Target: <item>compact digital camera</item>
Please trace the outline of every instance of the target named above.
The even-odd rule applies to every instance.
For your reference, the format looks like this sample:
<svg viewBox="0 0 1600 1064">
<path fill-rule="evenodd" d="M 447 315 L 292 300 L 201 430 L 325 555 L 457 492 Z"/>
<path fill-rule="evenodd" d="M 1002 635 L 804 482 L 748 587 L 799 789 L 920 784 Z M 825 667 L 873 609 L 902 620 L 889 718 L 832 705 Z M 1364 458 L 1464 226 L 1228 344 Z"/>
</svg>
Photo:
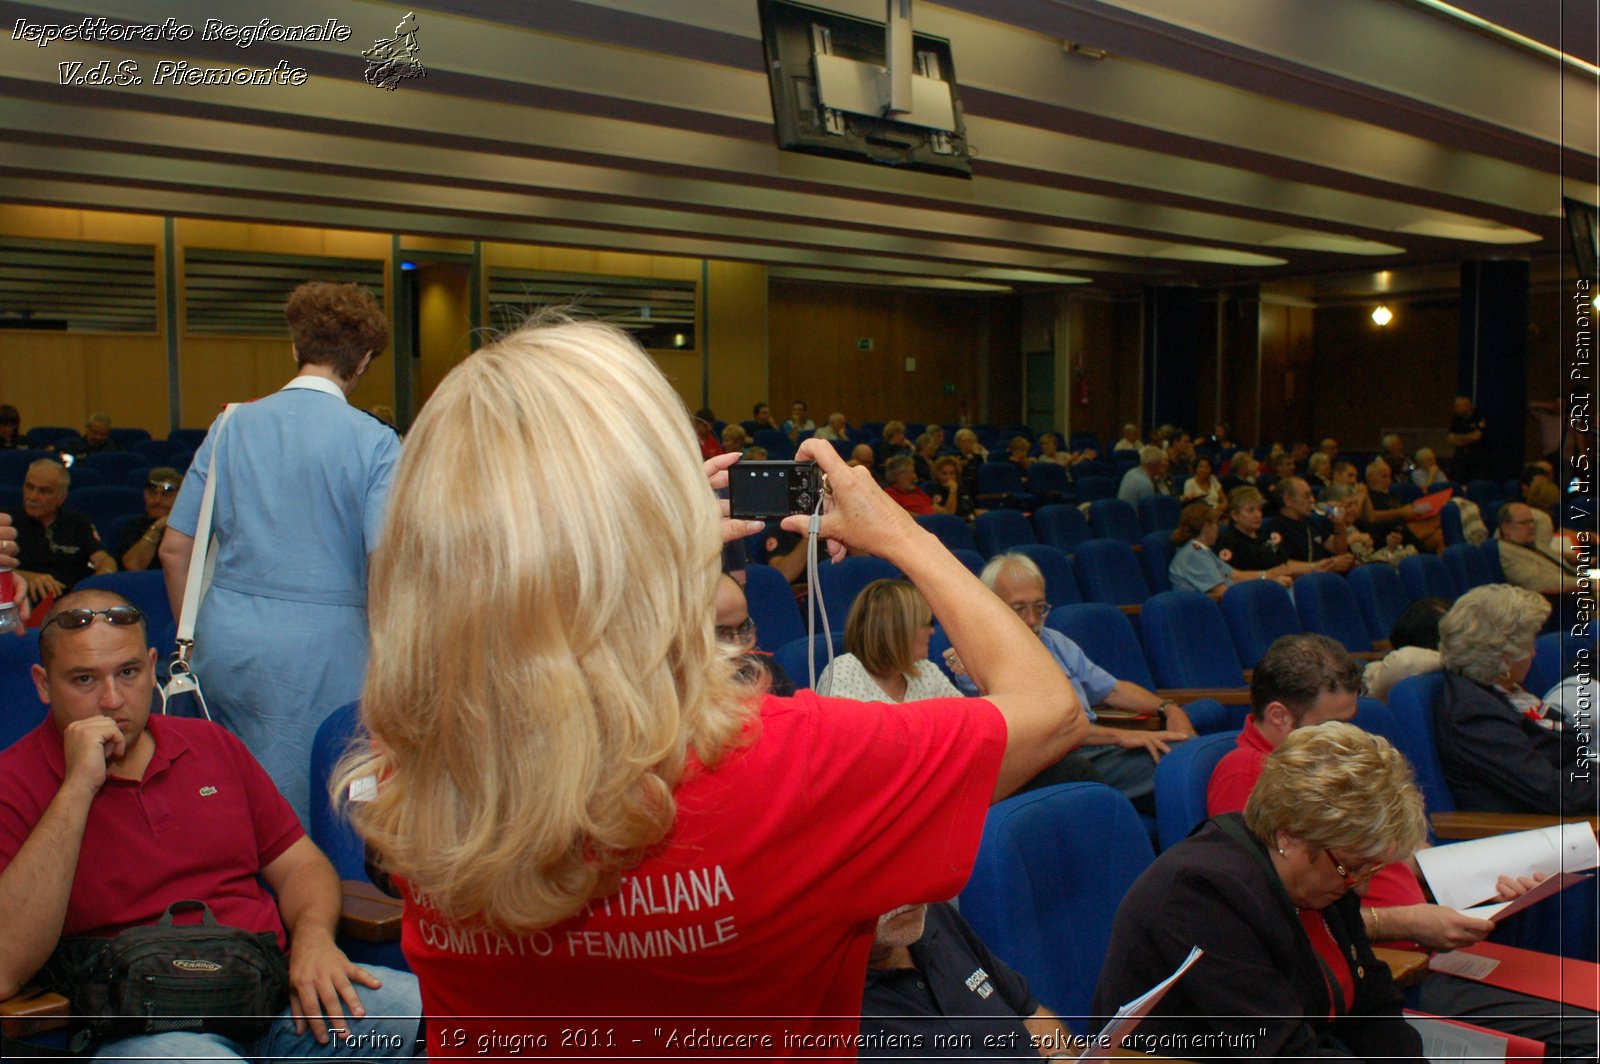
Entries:
<svg viewBox="0 0 1600 1064">
<path fill-rule="evenodd" d="M 767 519 L 814 512 L 825 486 L 825 477 L 814 463 L 789 461 L 742 461 L 728 468 L 728 488 L 731 517 L 746 519 Z"/>
</svg>

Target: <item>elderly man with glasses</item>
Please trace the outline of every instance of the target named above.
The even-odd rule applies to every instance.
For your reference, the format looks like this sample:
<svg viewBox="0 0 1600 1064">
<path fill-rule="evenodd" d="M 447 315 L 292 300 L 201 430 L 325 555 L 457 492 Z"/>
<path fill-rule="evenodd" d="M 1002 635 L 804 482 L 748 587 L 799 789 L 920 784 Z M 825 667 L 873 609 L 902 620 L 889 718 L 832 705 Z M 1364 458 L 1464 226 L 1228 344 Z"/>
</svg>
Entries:
<svg viewBox="0 0 1600 1064">
<path fill-rule="evenodd" d="M 1069 678 L 1090 719 L 1089 735 L 1076 753 L 1089 761 L 1105 782 L 1122 793 L 1144 812 L 1153 812 L 1155 762 L 1171 749 L 1169 744 L 1193 737 L 1196 731 L 1179 705 L 1129 681 L 1115 678 L 1091 661 L 1078 645 L 1058 631 L 1044 627 L 1051 605 L 1045 598 L 1045 578 L 1034 561 L 1021 553 L 1008 553 L 993 558 L 982 571 L 979 578 L 1019 616 L 1042 641 Z M 1155 731 L 1114 728 L 1097 724 L 1092 705 L 1162 716 L 1165 728 Z M 944 655 L 959 688 L 969 695 L 979 693 L 952 649 Z"/>
<path fill-rule="evenodd" d="M 115 555 L 124 571 L 144 571 L 159 563 L 158 550 L 167 526 L 167 521 L 183 479 L 182 474 L 172 467 L 157 467 L 150 470 L 144 488 L 145 514 L 124 526 L 115 548 Z"/>
<path fill-rule="evenodd" d="M 254 758 L 235 736 L 209 721 L 151 715 L 154 658 L 141 612 L 115 593 L 95 589 L 67 595 L 56 603 L 40 628 L 40 663 L 31 669 L 35 687 L 48 711 L 39 726 L 0 755 L 0 911 L 27 917 L 0 921 L 0 998 L 11 996 L 42 968 L 65 936 L 102 937 L 156 923 L 171 904 L 191 899 L 203 902 L 221 925 L 274 934 L 279 949 L 288 947 L 289 991 L 281 1013 L 255 1037 L 180 1029 L 182 1023 L 165 1024 L 165 1033 L 119 1036 L 97 1047 L 96 1059 L 223 1059 L 343 1056 L 370 1058 L 376 1045 L 395 1057 L 407 1055 L 417 1032 L 420 1003 L 415 978 L 408 973 L 357 967 L 333 942 L 342 893 L 337 875 Z"/>
</svg>

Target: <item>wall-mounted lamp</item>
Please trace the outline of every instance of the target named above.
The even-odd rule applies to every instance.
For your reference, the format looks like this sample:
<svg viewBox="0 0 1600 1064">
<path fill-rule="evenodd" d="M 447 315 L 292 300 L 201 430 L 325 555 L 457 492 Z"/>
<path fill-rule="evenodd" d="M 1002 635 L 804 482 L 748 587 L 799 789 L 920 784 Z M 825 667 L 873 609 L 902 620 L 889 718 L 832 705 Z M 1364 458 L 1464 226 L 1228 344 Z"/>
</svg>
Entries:
<svg viewBox="0 0 1600 1064">
<path fill-rule="evenodd" d="M 1386 327 L 1393 319 L 1393 314 L 1386 305 L 1380 305 L 1372 311 L 1371 316 L 1374 323 L 1380 327 Z"/>
</svg>

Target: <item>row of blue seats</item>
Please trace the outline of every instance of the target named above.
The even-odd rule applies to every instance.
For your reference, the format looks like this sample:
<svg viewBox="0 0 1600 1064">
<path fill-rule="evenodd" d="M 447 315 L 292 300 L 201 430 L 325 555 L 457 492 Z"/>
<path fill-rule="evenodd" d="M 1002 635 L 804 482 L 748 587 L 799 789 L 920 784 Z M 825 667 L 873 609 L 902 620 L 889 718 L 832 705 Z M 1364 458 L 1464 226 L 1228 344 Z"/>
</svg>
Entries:
<svg viewBox="0 0 1600 1064">
<path fill-rule="evenodd" d="M 153 457 L 140 451 L 102 452 L 76 459 L 71 466 L 73 487 L 127 483 L 129 474 L 164 465 L 186 470 L 195 452 L 191 449 L 164 451 L 161 457 Z M 0 486 L 20 487 L 24 481 L 27 468 L 38 459 L 56 457 L 54 452 L 39 450 L 0 451 Z"/>
<path fill-rule="evenodd" d="M 143 450 L 150 444 L 164 445 L 169 449 L 196 449 L 208 430 L 201 428 L 182 428 L 171 431 L 165 440 L 156 440 L 147 429 L 128 427 L 113 427 L 109 429 L 109 438 L 123 449 Z M 83 430 L 64 426 L 36 426 L 22 435 L 33 446 L 47 447 L 81 437 Z"/>
</svg>

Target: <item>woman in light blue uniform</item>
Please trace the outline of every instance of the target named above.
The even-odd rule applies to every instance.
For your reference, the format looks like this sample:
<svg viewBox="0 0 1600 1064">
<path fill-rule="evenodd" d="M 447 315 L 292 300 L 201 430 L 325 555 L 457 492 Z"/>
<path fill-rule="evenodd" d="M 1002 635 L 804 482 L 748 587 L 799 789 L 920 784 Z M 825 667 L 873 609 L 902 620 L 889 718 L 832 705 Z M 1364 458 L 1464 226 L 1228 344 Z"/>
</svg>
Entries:
<svg viewBox="0 0 1600 1064">
<path fill-rule="evenodd" d="M 214 717 L 240 736 L 302 819 L 309 824 L 309 750 L 317 727 L 331 711 L 360 696 L 369 650 L 366 610 L 367 559 L 380 535 L 386 499 L 400 445 L 394 429 L 346 401 L 369 363 L 387 343 L 387 322 L 373 298 L 360 286 L 313 282 L 295 289 L 286 309 L 300 373 L 280 391 L 239 408 L 220 432 L 215 424 L 196 454 L 171 515 L 161 554 L 175 613 L 181 601 L 212 452 L 217 452 L 217 483 L 213 522 L 217 557 L 214 578 L 197 615 L 193 664 Z"/>
<path fill-rule="evenodd" d="M 1272 580 L 1287 588 L 1291 586 L 1292 578 L 1285 574 L 1275 574 L 1268 571 L 1244 572 L 1234 569 L 1213 551 L 1219 530 L 1217 510 L 1205 501 L 1188 504 L 1181 512 L 1178 527 L 1173 531 L 1172 538 L 1175 548 L 1169 567 L 1169 579 L 1174 590 L 1196 591 L 1220 600 L 1230 586 L 1242 576 Z"/>
</svg>

